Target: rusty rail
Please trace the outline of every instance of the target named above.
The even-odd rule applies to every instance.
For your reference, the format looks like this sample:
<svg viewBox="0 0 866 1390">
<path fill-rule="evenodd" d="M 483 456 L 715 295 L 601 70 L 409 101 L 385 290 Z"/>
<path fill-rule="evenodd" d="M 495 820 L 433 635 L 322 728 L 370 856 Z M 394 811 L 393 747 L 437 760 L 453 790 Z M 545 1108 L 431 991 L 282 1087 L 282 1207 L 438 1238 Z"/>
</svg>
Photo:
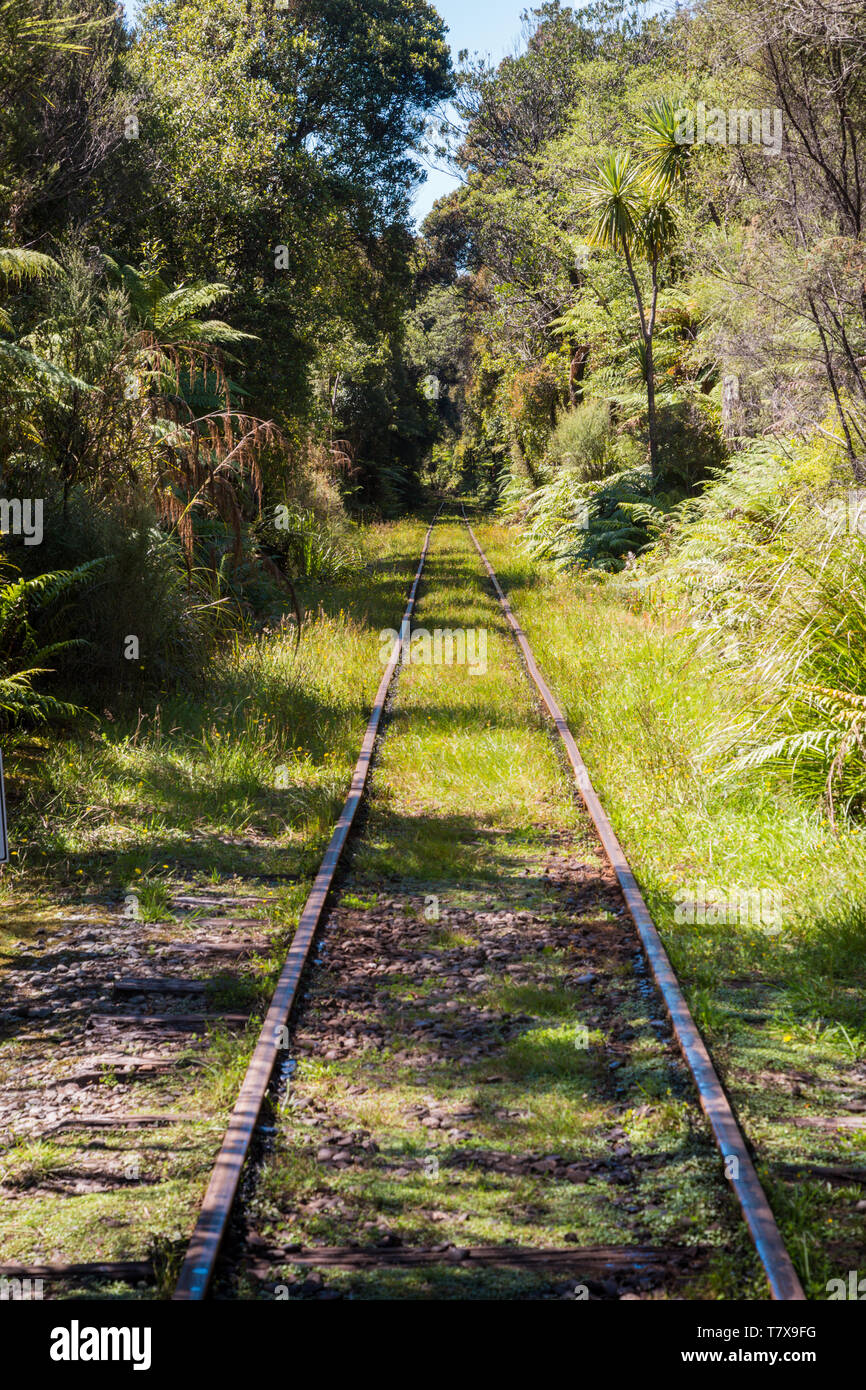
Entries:
<svg viewBox="0 0 866 1390">
<path fill-rule="evenodd" d="M 594 789 L 586 767 L 566 719 L 538 667 L 528 641 L 461 506 L 468 532 L 490 579 L 525 662 L 526 668 L 562 741 L 581 797 L 605 849 L 640 937 L 654 979 L 663 998 L 679 1046 L 693 1078 L 727 1172 L 731 1158 L 734 1175 L 729 1178 L 776 1301 L 805 1301 L 805 1295 L 761 1184 L 743 1136 L 700 1033 L 694 1021 L 660 937 L 618 839 Z"/>
<path fill-rule="evenodd" d="M 377 691 L 346 800 L 302 912 L 289 951 L 232 1112 L 173 1295 L 176 1301 L 199 1301 L 205 1298 L 211 1281 L 261 1108 L 280 1054 L 282 1036 L 294 1004 L 298 988 L 345 843 L 364 792 L 379 724 L 394 672 L 402 655 L 437 513 L 427 531 L 400 629 L 400 638 L 385 669 Z"/>
</svg>

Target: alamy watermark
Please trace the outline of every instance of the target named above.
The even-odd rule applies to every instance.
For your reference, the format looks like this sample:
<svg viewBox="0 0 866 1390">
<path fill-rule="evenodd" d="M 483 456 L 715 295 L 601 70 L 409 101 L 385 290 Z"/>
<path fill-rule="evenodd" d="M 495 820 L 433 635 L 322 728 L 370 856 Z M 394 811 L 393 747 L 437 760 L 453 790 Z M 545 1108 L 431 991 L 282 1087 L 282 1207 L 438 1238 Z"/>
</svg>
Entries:
<svg viewBox="0 0 866 1390">
<path fill-rule="evenodd" d="M 782 924 L 781 896 L 774 890 L 762 888 L 712 887 L 701 881 L 694 890 L 680 889 L 674 894 L 675 907 L 674 919 L 677 923 L 692 925 L 737 925 L 763 927 L 778 931 Z"/>
<path fill-rule="evenodd" d="M 0 498 L 0 534 L 12 534 L 23 537 L 25 545 L 40 545 L 43 538 L 43 499 Z"/>
<path fill-rule="evenodd" d="M 695 108 L 680 105 L 675 112 L 675 140 L 677 144 L 753 145 L 761 148 L 767 157 L 775 157 L 781 154 L 783 134 L 781 108 L 735 108 L 707 107 L 703 101 L 697 101 Z"/>
<path fill-rule="evenodd" d="M 42 1278 L 20 1277 L 11 1277 L 1 1276 L 0 1281 L 0 1301 L 41 1301 L 44 1297 L 44 1282 Z"/>
<path fill-rule="evenodd" d="M 847 1300 L 858 1301 L 866 1301 L 866 1278 L 861 1278 L 859 1270 L 848 1270 L 847 1275 L 847 1281 L 842 1278 L 834 1278 L 829 1280 L 825 1286 L 829 1301 Z"/>
<path fill-rule="evenodd" d="M 152 1331 L 150 1327 L 128 1326 L 106 1327 L 82 1326 L 78 1319 L 72 1319 L 69 1326 L 59 1326 L 52 1329 L 49 1354 L 52 1361 L 65 1362 L 74 1361 L 131 1362 L 133 1371 L 148 1370 L 151 1366 Z"/>
<path fill-rule="evenodd" d="M 380 633 L 380 660 L 384 666 L 399 654 L 401 664 L 446 665 L 466 665 L 472 675 L 486 674 L 487 668 L 487 629 L 436 629 L 431 632 L 425 628 L 412 629 L 409 621 L 404 620 L 400 631 L 384 628 Z"/>
</svg>

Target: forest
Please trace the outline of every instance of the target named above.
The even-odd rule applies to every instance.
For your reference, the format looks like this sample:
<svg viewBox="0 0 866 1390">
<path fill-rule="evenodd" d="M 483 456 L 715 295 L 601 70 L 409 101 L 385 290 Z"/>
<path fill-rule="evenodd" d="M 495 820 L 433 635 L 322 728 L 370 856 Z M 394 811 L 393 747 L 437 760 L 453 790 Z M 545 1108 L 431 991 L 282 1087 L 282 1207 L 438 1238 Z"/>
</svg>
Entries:
<svg viewBox="0 0 866 1390">
<path fill-rule="evenodd" d="M 32 695 L 31 672 L 51 658 L 71 679 L 82 672 L 112 692 L 132 679 L 122 637 L 135 632 L 151 682 L 193 680 L 224 627 L 280 611 L 294 577 L 338 565 L 344 517 L 393 513 L 404 504 L 435 423 L 419 384 L 405 327 L 414 252 L 407 219 L 411 148 L 428 108 L 451 91 L 450 61 L 436 12 L 415 0 L 378 5 L 372 26 L 363 5 L 154 4 L 133 35 L 114 6 L 15 2 L 3 6 L 3 460 L 7 496 L 43 498 L 45 537 L 37 552 L 15 544 L 15 515 L 6 531 L 2 702 L 9 718 L 54 697 Z M 62 595 L 68 617 L 52 628 Z"/>
<path fill-rule="evenodd" d="M 220 1005 L 261 1015 L 350 782 L 357 750 L 428 525 L 441 514 L 448 559 L 434 553 L 424 616 L 431 629 L 463 611 L 469 636 L 499 629 L 456 529 L 471 518 L 565 711 L 746 1136 L 807 1297 L 822 1298 L 862 1241 L 866 1009 L 866 13 L 858 0 L 693 0 L 685 5 L 546 1 L 522 14 L 521 42 L 502 60 L 452 48 L 434 0 L 148 0 L 131 15 L 109 0 L 0 0 L 0 729 L 5 775 L 10 862 L 0 869 L 0 950 L 6 963 L 75 906 L 163 925 L 210 885 L 272 892 L 270 952 L 246 981 L 219 984 Z M 486 844 L 496 832 L 529 846 L 562 787 L 525 692 L 514 700 L 529 734 L 524 747 L 503 701 L 517 676 L 497 637 L 454 697 L 401 666 L 393 736 L 387 735 L 348 910 L 375 914 L 367 888 L 406 881 L 420 903 L 472 880 L 549 879 Z M 676 1218 L 632 1237 L 684 1240 L 689 1221 L 706 1223 L 714 1253 L 684 1297 L 760 1298 L 761 1277 L 685 1161 Z M 13 1041 L 0 1043 L 0 1182 L 54 1209 L 49 1177 L 70 1159 L 3 1108 L 24 1011 L 0 988 L 0 1033 Z M 551 1035 L 542 1062 L 510 1058 L 515 1107 L 537 1086 L 575 1087 L 552 1035 L 571 1005 L 549 1001 L 594 974 L 532 983 L 517 972 L 496 997 L 507 1018 L 536 1010 Z M 176 1276 L 206 1167 L 188 1166 L 153 1211 L 126 1216 L 152 1258 L 159 1297 Z M 196 1102 L 211 1119 L 230 1107 L 256 1037 L 213 1032 Z M 634 1145 L 661 1113 L 653 1143 L 698 1133 L 676 1088 L 644 1081 L 637 1062 Z M 36 1243 L 72 1258 L 130 1258 L 126 1245 L 97 1235 L 105 1209 L 94 1198 L 76 1227 Z M 248 1209 L 261 1228 L 314 1177 L 273 1158 Z M 450 171 L 454 186 L 416 226 L 412 198 L 428 167 Z M 30 1216 L 0 1234 L 0 1258 L 32 1254 Z M 321 1208 L 296 1240 L 339 1241 Z M 465 1297 L 436 1274 L 420 1293 L 369 1296 Z M 523 1228 L 490 1225 L 475 1243 L 517 1242 Z M 446 952 L 467 949 L 460 924 L 433 941 Z M 604 1008 L 587 1024 L 590 1050 L 609 1026 Z M 46 1018 L 54 999 L 32 996 L 31 1019 Z M 615 1240 L 589 1224 L 581 1249 Z M 304 1104 L 325 1104 L 317 1071 Z"/>
<path fill-rule="evenodd" d="M 782 765 L 835 816 L 856 812 L 864 791 L 861 542 L 866 531 L 866 298 L 862 241 L 863 29 L 856 5 L 791 4 L 772 17 L 715 2 L 646 18 L 607 0 L 578 12 L 551 3 L 525 15 L 526 49 L 496 66 L 470 56 L 453 72 L 441 22 L 430 4 L 148 5 L 133 32 L 113 8 L 8 1 L 1 12 L 4 68 L 1 392 L 5 491 L 1 698 L 7 722 L 61 712 L 76 681 L 110 690 L 192 681 L 229 632 L 299 607 L 295 584 L 351 565 L 353 525 L 406 512 L 431 488 L 465 492 L 518 526 L 532 557 L 594 579 L 617 574 L 637 601 L 680 608 L 754 698 L 737 731 L 739 766 Z M 409 216 L 413 145 L 460 170 L 462 181 L 414 234 Z M 45 535 L 38 547 L 25 534 L 28 503 L 39 495 Z M 127 633 L 147 659 L 128 657 Z"/>
</svg>

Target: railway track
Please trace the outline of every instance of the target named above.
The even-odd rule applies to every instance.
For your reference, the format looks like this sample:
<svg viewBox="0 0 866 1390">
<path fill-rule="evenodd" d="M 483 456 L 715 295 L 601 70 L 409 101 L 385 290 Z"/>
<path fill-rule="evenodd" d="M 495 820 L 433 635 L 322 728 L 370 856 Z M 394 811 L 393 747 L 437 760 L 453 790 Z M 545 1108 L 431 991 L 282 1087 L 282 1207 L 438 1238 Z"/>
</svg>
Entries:
<svg viewBox="0 0 866 1390">
<path fill-rule="evenodd" d="M 799 1300 L 805 1297 L 754 1167 L 752 1159 L 627 861 L 593 788 L 567 722 L 538 669 L 527 640 L 464 513 L 462 517 L 522 655 L 527 672 L 563 744 L 579 792 L 611 866 L 709 1123 L 720 1155 L 775 1300 Z M 401 651 L 395 651 L 380 684 L 347 801 L 305 909 L 210 1183 L 174 1296 L 181 1300 L 203 1298 L 210 1286 L 264 1095 L 278 1063 L 281 1046 L 345 843 L 364 791 L 386 698 L 408 635 L 435 519 L 426 537 L 401 628 Z M 298 1264 L 331 1262 L 346 1267 L 377 1259 L 397 1263 L 442 1258 L 443 1251 L 402 1250 L 384 1255 L 350 1249 L 290 1251 L 287 1258 Z M 499 1250 L 498 1261 L 533 1262 L 539 1267 L 568 1264 L 585 1270 L 594 1257 L 588 1252 L 524 1251 Z M 603 1268 L 623 1258 L 623 1253 L 597 1251 L 597 1263 Z M 496 1250 L 466 1252 L 465 1259 L 497 1262 Z M 651 1253 L 634 1251 L 635 1262 L 654 1258 Z"/>
<path fill-rule="evenodd" d="M 349 792 L 300 918 L 229 1120 L 174 1291 L 176 1301 L 201 1301 L 211 1291 L 230 1231 L 268 1090 L 277 1084 L 279 1104 L 298 1058 L 364 1056 L 389 1042 L 374 982 L 411 975 L 422 992 L 436 984 L 444 957 L 430 958 L 426 894 L 383 897 L 375 909 L 336 911 L 330 901 L 350 832 L 360 811 L 389 696 L 410 632 L 436 517 L 428 529 L 396 643 L 376 694 Z M 593 874 L 591 912 L 574 919 L 588 885 L 575 886 L 571 837 L 554 835 L 544 870 L 545 893 L 564 898 L 564 909 L 551 920 L 521 912 L 464 912 L 469 942 L 445 952 L 461 990 L 482 991 L 507 968 L 516 980 L 529 980 L 540 954 L 564 954 L 578 936 L 589 960 L 631 962 L 632 989 L 661 1001 L 715 1142 L 718 1173 L 724 1170 L 775 1300 L 801 1300 L 804 1294 L 773 1217 L 746 1145 L 629 866 L 592 785 L 562 711 L 535 663 L 529 644 L 464 513 L 463 522 L 522 657 L 524 671 L 562 745 L 574 783 L 607 861 L 604 870 Z M 92 1039 L 82 1057 L 80 1036 L 71 1042 L 82 1078 L 110 1071 L 126 1080 L 175 1067 L 181 1053 L 195 1067 L 194 1041 L 214 1019 L 202 1002 L 208 974 L 267 947 L 267 887 L 253 894 L 175 894 L 174 912 L 195 914 L 196 936 L 175 941 L 142 926 L 127 977 L 112 976 L 113 1007 L 100 1013 L 89 1005 L 86 1031 Z M 603 1291 L 674 1289 L 701 1267 L 707 1253 L 680 1243 L 561 1244 L 403 1243 L 391 1233 L 373 1229 L 375 1242 L 278 1246 L 261 1239 L 231 1255 L 237 1269 L 250 1266 L 270 1287 L 286 1288 L 269 1272 L 283 1268 L 353 1271 L 458 1266 L 463 1276 L 493 1268 L 549 1280 L 582 1280 Z M 495 1173 L 497 1180 L 626 1184 L 634 1180 L 635 1158 L 613 1125 L 609 1142 L 616 1160 L 534 1152 L 512 1155 L 497 1147 L 472 1146 L 478 1114 L 471 1105 L 443 1106 L 428 1095 L 414 1111 L 411 1122 L 449 1140 L 449 1148 L 424 1163 Z M 482 1011 L 469 1027 L 456 1028 L 436 1013 L 417 1025 L 436 1037 L 440 1060 L 457 1069 L 479 1059 L 495 1063 L 505 1046 L 519 1044 L 532 1022 L 518 1011 L 492 1020 Z M 413 1174 L 399 1160 L 385 1159 L 363 1127 L 342 1127 L 314 1100 L 308 1108 L 316 1164 L 333 1175 L 389 1163 L 398 1181 Z M 565 979 L 577 997 L 594 994 L 610 1066 L 618 1068 L 619 986 L 602 991 L 593 968 Z M 131 1128 L 183 1123 L 183 1116 L 91 1112 L 71 1122 Z M 147 1278 L 142 1267 L 67 1267 L 60 1278 Z M 359 1037 L 334 1012 L 334 993 L 353 997 Z M 170 967 L 160 977 L 134 970 L 136 958 L 152 960 L 154 944 Z M 291 1286 L 324 1297 L 320 1273 Z M 451 909 L 447 916 L 460 941 L 461 912 Z M 301 986 L 309 979 L 313 1000 L 301 1003 Z M 225 1015 L 221 1023 L 240 1028 L 246 1020 Z M 36 1267 L 7 1267 L 6 1273 L 35 1273 Z M 199 968 L 193 981 L 187 963 L 190 951 Z M 137 1012 L 122 1013 L 124 999 L 133 999 Z M 502 1077 L 480 1077 L 492 1090 Z M 407 1065 L 421 1065 L 409 1049 Z M 123 1048 L 106 1046 L 123 1035 Z M 325 984 L 312 983 L 325 970 Z M 329 944 L 321 945 L 324 922 Z"/>
</svg>

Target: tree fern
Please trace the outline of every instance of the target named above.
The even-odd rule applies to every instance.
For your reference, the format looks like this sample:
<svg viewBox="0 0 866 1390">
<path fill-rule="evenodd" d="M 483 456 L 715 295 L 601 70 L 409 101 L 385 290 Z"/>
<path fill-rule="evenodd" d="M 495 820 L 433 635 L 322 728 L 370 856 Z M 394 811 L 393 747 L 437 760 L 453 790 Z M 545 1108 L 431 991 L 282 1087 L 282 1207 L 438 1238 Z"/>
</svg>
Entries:
<svg viewBox="0 0 866 1390">
<path fill-rule="evenodd" d="M 141 271 L 130 265 L 119 263 L 109 256 L 104 256 L 106 266 L 112 279 L 122 286 L 128 297 L 133 316 L 141 327 L 151 332 L 161 344 L 211 344 L 222 347 L 255 340 L 255 336 L 239 331 L 220 319 L 201 319 L 200 314 L 231 292 L 226 283 L 200 281 L 170 289 L 157 271 Z"/>
</svg>

